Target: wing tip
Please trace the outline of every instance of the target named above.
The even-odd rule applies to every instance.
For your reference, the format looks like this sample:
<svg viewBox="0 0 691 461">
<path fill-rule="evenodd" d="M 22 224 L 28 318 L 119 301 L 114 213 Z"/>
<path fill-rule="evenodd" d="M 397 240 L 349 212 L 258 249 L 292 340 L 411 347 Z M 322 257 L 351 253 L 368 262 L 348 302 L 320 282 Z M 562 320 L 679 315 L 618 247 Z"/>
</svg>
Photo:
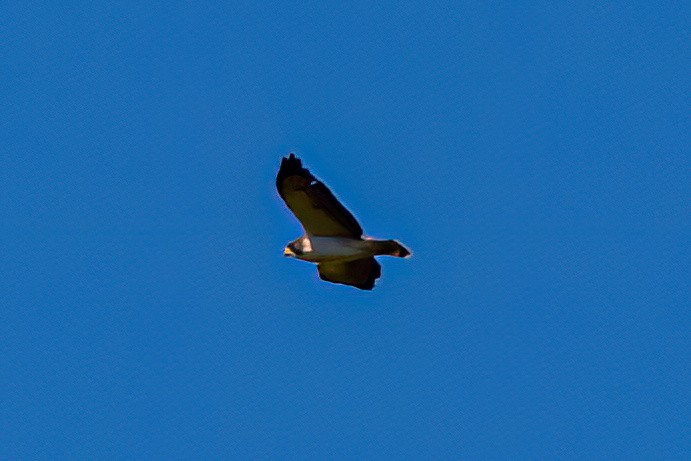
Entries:
<svg viewBox="0 0 691 461">
<path fill-rule="evenodd" d="M 374 264 L 372 269 L 367 280 L 361 284 L 352 285 L 359 289 L 371 291 L 376 286 L 376 282 L 381 276 L 381 267 L 379 263 L 374 259 Z"/>
<path fill-rule="evenodd" d="M 276 186 L 282 196 L 281 185 L 284 179 L 290 176 L 296 175 L 301 176 L 310 181 L 314 179 L 310 172 L 302 166 L 302 161 L 291 152 L 288 156 L 282 158 L 276 180 Z"/>
<path fill-rule="evenodd" d="M 281 159 L 281 168 L 294 168 L 298 169 L 302 168 L 302 164 L 301 159 L 295 156 L 295 154 L 291 152 L 288 156 Z"/>
<path fill-rule="evenodd" d="M 331 282 L 331 283 L 335 283 L 353 287 L 362 290 L 371 291 L 376 287 L 375 280 L 377 279 L 372 279 L 360 284 L 352 283 L 335 282 Z"/>
<path fill-rule="evenodd" d="M 372 284 L 362 285 L 351 285 L 359 289 L 367 291 L 372 291 L 375 286 L 373 282 Z"/>
<path fill-rule="evenodd" d="M 287 157 L 283 157 L 281 160 L 280 166 L 277 177 L 277 182 L 288 176 L 293 175 L 299 175 L 304 176 L 308 178 L 312 176 L 309 171 L 302 166 L 302 161 L 291 152 Z"/>
</svg>

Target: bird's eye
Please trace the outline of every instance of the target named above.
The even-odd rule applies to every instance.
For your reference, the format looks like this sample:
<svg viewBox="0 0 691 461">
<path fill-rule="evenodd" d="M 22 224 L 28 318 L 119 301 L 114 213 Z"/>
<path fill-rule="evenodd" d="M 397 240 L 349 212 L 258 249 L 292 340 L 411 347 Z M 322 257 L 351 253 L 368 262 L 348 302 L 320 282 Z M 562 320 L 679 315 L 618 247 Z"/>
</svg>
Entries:
<svg viewBox="0 0 691 461">
<path fill-rule="evenodd" d="M 309 186 L 313 186 L 317 184 L 317 181 L 316 180 L 312 180 L 309 184 Z"/>
</svg>

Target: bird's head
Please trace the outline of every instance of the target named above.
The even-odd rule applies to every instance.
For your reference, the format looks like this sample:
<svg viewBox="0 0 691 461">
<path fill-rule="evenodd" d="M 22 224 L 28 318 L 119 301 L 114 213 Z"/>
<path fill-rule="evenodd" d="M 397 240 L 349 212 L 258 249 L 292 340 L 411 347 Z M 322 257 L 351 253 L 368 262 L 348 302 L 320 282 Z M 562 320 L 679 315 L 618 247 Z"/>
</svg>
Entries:
<svg viewBox="0 0 691 461">
<path fill-rule="evenodd" d="M 284 248 L 283 255 L 286 257 L 295 257 L 296 255 L 295 251 L 291 248 L 291 243 Z"/>
<path fill-rule="evenodd" d="M 309 244 L 309 240 L 303 237 L 301 237 L 287 244 L 283 251 L 284 256 L 289 257 L 294 257 L 298 258 L 305 253 L 306 249 L 308 251 L 312 248 Z"/>
</svg>

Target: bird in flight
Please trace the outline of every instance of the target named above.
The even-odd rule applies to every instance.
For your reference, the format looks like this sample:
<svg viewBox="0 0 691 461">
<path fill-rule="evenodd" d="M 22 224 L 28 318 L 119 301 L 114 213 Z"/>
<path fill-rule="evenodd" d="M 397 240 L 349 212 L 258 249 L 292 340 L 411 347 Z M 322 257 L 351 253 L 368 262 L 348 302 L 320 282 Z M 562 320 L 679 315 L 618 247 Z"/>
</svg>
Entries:
<svg viewBox="0 0 691 461">
<path fill-rule="evenodd" d="M 282 158 L 276 181 L 278 193 L 303 227 L 306 234 L 287 244 L 283 255 L 318 264 L 319 278 L 334 283 L 348 285 L 365 290 L 371 290 L 381 274 L 381 268 L 374 256 L 386 255 L 405 258 L 410 256 L 411 252 L 400 243 L 394 240 L 378 240 L 363 236 L 363 230 L 355 218 L 337 199 L 327 187 L 302 166 L 301 160 L 292 153 L 287 157 Z"/>
</svg>

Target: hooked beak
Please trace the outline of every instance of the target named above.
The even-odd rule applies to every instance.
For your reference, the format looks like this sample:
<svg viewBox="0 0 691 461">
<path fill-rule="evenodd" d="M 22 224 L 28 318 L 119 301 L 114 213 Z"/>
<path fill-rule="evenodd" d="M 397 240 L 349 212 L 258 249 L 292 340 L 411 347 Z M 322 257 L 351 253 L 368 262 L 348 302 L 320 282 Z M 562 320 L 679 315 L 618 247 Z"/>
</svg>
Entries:
<svg viewBox="0 0 691 461">
<path fill-rule="evenodd" d="M 284 257 L 295 256 L 295 254 L 289 247 L 285 247 L 283 253 Z"/>
</svg>

